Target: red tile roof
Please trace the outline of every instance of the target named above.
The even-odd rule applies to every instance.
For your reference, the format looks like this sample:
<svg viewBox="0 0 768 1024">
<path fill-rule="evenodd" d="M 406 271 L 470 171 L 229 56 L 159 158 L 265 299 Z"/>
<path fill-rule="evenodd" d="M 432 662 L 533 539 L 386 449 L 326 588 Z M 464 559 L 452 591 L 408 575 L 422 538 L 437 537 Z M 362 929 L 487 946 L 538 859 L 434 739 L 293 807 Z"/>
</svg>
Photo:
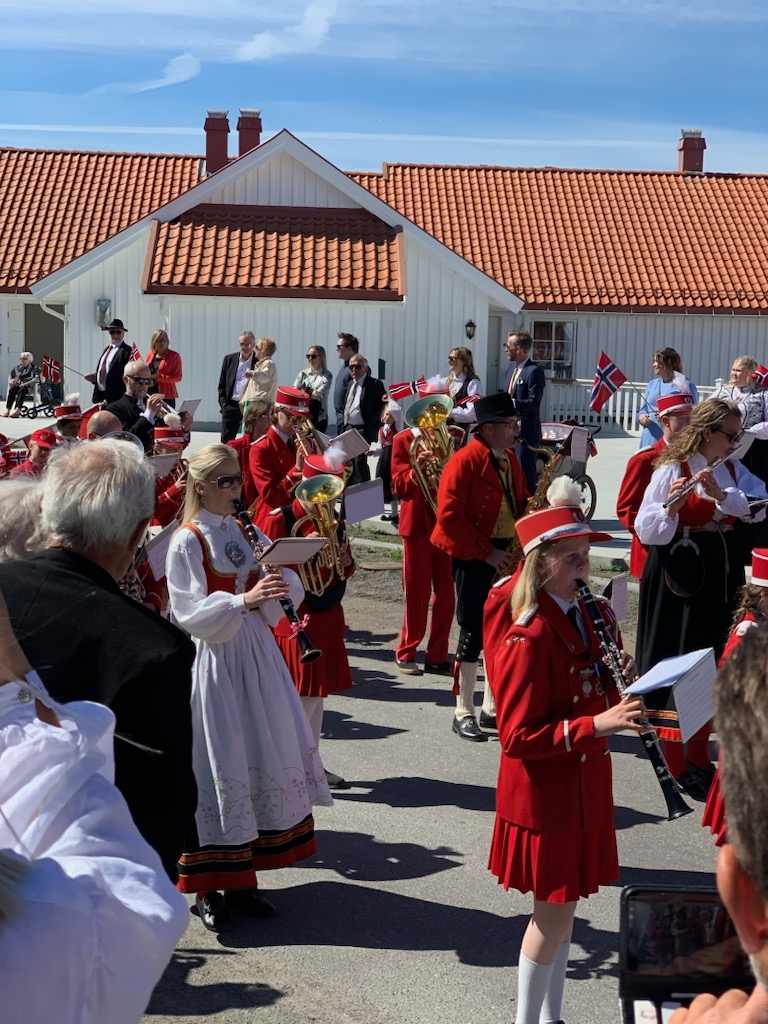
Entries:
<svg viewBox="0 0 768 1024">
<path fill-rule="evenodd" d="M 383 173 L 352 173 L 351 177 L 525 300 L 528 307 L 562 306 L 584 308 L 750 311 L 768 308 L 768 176 L 605 171 L 385 164 Z"/>
<path fill-rule="evenodd" d="M 58 269 L 198 183 L 200 157 L 176 155 L 34 150 L 0 148 L 0 292 L 28 292 L 30 284 Z"/>
<path fill-rule="evenodd" d="M 158 224 L 150 245 L 144 285 L 146 291 L 195 294 L 402 300 L 400 265 L 400 232 L 362 209 L 338 209 L 202 204 L 168 224 Z"/>
</svg>

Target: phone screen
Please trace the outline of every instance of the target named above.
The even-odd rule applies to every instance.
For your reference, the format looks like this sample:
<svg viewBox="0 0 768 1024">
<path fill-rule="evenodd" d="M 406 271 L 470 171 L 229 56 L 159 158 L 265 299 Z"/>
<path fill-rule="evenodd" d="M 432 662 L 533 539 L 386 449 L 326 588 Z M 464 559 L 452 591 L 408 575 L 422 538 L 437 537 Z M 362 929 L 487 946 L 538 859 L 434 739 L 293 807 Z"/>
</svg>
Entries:
<svg viewBox="0 0 768 1024">
<path fill-rule="evenodd" d="M 635 975 L 699 980 L 709 978 L 729 979 L 736 986 L 741 979 L 749 979 L 751 975 L 748 959 L 742 950 L 733 925 L 716 892 L 675 891 L 635 892 L 629 894 L 625 907 L 626 937 L 625 970 Z"/>
</svg>

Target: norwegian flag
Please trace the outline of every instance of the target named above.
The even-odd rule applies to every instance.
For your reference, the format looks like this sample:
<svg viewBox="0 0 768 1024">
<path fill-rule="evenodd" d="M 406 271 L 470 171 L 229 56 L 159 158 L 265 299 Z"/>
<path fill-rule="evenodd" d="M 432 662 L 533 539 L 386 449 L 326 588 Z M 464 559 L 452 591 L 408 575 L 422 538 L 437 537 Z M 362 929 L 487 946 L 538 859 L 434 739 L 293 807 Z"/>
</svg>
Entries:
<svg viewBox="0 0 768 1024">
<path fill-rule="evenodd" d="M 616 365 L 605 353 L 601 352 L 597 365 L 590 402 L 590 409 L 597 414 L 608 399 L 626 382 L 627 378 Z"/>
<path fill-rule="evenodd" d="M 389 386 L 388 391 L 391 398 L 397 401 L 413 395 L 422 393 L 420 389 L 426 386 L 426 378 L 422 376 L 416 380 L 398 383 Z"/>
<path fill-rule="evenodd" d="M 439 375 L 436 375 L 426 380 L 422 378 L 417 382 L 417 392 L 420 397 L 439 394 L 444 395 L 449 393 L 448 379 Z"/>
<path fill-rule="evenodd" d="M 132 345 L 131 357 L 132 361 L 142 361 L 142 357 L 141 353 L 134 342 Z"/>
<path fill-rule="evenodd" d="M 62 377 L 62 364 L 53 357 L 44 354 L 41 365 L 41 378 L 49 381 L 53 384 L 60 384 Z"/>
<path fill-rule="evenodd" d="M 752 381 L 760 388 L 768 388 L 768 367 L 759 364 L 752 374 Z"/>
<path fill-rule="evenodd" d="M 478 393 L 473 395 L 466 395 L 462 400 L 458 402 L 458 407 L 466 407 L 472 405 L 481 399 L 481 397 Z"/>
</svg>

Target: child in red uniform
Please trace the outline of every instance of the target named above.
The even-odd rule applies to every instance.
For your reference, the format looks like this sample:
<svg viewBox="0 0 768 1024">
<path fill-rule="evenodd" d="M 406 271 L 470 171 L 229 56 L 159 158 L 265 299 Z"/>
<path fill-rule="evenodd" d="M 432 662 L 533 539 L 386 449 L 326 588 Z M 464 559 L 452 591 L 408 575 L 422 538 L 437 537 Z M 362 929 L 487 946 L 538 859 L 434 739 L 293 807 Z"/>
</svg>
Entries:
<svg viewBox="0 0 768 1024">
<path fill-rule="evenodd" d="M 734 623 L 719 663 L 720 668 L 725 663 L 750 629 L 765 625 L 768 620 L 768 548 L 759 549 L 755 548 L 752 553 L 752 576 L 751 583 L 746 584 L 741 591 L 740 601 L 734 617 Z M 702 818 L 702 826 L 709 828 L 715 837 L 716 845 L 721 847 L 727 840 L 727 834 L 724 802 L 720 782 L 720 767 L 719 764 L 709 792 Z"/>
<path fill-rule="evenodd" d="M 547 495 L 552 507 L 518 519 L 517 530 L 525 558 L 519 573 L 493 587 L 485 605 L 484 639 L 486 668 L 496 701 L 501 757 L 497 790 L 497 811 L 488 867 L 504 887 L 533 893 L 533 913 L 522 942 L 518 968 L 517 1024 L 559 1021 L 570 939 L 577 901 L 618 878 L 611 768 L 607 737 L 625 729 L 635 730 L 644 708 L 639 698 L 620 699 L 613 680 L 602 665 L 598 643 L 589 618 L 576 600 L 578 581 L 589 577 L 589 541 L 606 537 L 592 531 L 580 512 L 578 489 L 565 479 L 554 482 Z M 628 673 L 634 671 L 630 657 L 623 656 Z M 603 614 L 616 626 L 607 606 Z"/>
</svg>

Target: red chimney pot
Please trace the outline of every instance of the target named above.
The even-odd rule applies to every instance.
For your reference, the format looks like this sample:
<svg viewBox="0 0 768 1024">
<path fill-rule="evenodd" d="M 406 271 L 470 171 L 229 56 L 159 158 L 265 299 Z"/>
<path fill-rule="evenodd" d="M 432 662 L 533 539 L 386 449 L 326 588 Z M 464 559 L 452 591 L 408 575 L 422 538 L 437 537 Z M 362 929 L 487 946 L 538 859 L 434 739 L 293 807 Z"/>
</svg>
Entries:
<svg viewBox="0 0 768 1024">
<path fill-rule="evenodd" d="M 704 152 L 706 148 L 706 142 L 699 130 L 682 130 L 680 139 L 678 143 L 678 172 L 682 174 L 697 174 L 703 172 L 704 158 Z"/>
<path fill-rule="evenodd" d="M 260 111 L 253 108 L 241 108 L 237 124 L 239 144 L 239 155 L 241 156 L 252 149 L 259 146 L 262 127 Z"/>
<path fill-rule="evenodd" d="M 229 132 L 228 111 L 208 110 L 204 126 L 206 141 L 206 173 L 210 176 L 228 164 L 228 138 Z"/>
</svg>

